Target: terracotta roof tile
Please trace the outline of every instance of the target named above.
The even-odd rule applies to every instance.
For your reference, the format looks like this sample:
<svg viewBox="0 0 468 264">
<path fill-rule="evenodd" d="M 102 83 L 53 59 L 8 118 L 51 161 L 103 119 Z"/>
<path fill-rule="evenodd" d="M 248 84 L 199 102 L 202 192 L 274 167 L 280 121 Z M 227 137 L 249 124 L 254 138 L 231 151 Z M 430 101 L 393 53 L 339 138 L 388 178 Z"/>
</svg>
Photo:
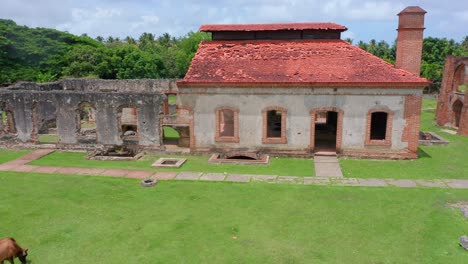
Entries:
<svg viewBox="0 0 468 264">
<path fill-rule="evenodd" d="M 228 31 L 267 31 L 290 30 L 335 30 L 344 31 L 348 29 L 340 24 L 326 22 L 322 23 L 315 23 L 309 22 L 307 23 L 289 23 L 267 24 L 206 24 L 201 26 L 199 30 L 205 32 Z"/>
<path fill-rule="evenodd" d="M 338 87 L 393 87 L 400 86 L 423 87 L 427 85 L 428 81 L 404 70 L 399 69 L 377 57 L 359 48 L 341 40 L 270 40 L 266 41 L 254 40 L 247 41 L 218 41 L 202 42 L 184 79 L 177 83 L 179 87 L 270 87 L 274 86 L 281 87 Z"/>
</svg>

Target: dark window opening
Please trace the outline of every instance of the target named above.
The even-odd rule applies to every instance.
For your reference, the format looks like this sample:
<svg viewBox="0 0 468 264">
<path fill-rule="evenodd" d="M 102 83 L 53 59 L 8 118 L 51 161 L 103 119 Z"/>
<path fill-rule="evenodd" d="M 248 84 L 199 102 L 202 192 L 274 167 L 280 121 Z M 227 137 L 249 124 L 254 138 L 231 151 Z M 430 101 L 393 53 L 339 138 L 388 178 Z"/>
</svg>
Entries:
<svg viewBox="0 0 468 264">
<path fill-rule="evenodd" d="M 371 116 L 370 138 L 372 140 L 384 140 L 386 139 L 386 135 L 387 125 L 388 114 L 384 112 L 373 112 Z"/>
<path fill-rule="evenodd" d="M 218 123 L 219 129 L 219 133 L 220 137 L 234 137 L 234 111 L 228 109 L 224 109 L 219 111 L 218 110 L 219 120 L 219 125 Z"/>
<path fill-rule="evenodd" d="M 267 138 L 281 138 L 282 134 L 282 112 L 277 110 L 271 110 L 267 112 Z"/>
</svg>

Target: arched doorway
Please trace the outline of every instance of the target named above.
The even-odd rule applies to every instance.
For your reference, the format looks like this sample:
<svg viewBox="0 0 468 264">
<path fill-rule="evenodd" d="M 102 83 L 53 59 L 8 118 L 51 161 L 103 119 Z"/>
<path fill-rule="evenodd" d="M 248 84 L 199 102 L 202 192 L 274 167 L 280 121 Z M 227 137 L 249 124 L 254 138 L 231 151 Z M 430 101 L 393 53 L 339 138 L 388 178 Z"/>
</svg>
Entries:
<svg viewBox="0 0 468 264">
<path fill-rule="evenodd" d="M 461 114 L 463 106 L 463 104 L 460 100 L 456 100 L 452 106 L 453 116 L 453 126 L 458 128 L 460 124 Z"/>
</svg>

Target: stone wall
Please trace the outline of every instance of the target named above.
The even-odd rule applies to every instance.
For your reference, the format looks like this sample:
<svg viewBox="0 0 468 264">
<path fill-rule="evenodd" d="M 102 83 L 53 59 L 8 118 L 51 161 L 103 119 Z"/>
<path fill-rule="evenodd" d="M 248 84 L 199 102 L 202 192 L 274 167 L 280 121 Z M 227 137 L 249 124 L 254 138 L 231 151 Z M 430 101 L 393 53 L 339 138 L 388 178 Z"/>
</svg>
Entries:
<svg viewBox="0 0 468 264">
<path fill-rule="evenodd" d="M 13 112 L 16 131 L 16 141 L 23 143 L 37 143 L 37 135 L 42 124 L 42 120 L 55 119 L 59 138 L 58 146 L 69 145 L 79 145 L 78 137 L 79 125 L 79 114 L 80 104 L 87 102 L 94 106 L 96 110 L 96 121 L 97 145 L 120 145 L 124 144 L 120 129 L 118 125 L 118 115 L 123 107 L 133 107 L 137 108 L 138 145 L 150 148 L 160 148 L 160 120 L 164 103 L 168 102 L 165 93 L 177 93 L 177 87 L 174 80 L 122 80 L 69 79 L 57 82 L 44 84 L 26 83 L 19 83 L 13 86 L 0 89 L 0 101 L 9 105 Z M 54 106 L 56 111 L 51 111 L 50 107 L 43 107 L 47 104 Z M 52 112 L 55 116 L 51 116 Z"/>
</svg>

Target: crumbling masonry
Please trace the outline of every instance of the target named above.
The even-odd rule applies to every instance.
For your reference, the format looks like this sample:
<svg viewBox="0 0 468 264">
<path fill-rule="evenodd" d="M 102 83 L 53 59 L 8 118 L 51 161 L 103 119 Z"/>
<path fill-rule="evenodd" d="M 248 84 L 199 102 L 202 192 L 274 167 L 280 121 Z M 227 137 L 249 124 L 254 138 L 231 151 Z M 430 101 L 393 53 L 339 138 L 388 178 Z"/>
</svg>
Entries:
<svg viewBox="0 0 468 264">
<path fill-rule="evenodd" d="M 64 148 L 95 148 L 101 146 L 107 146 L 133 144 L 148 149 L 161 149 L 161 125 L 175 126 L 175 129 L 180 131 L 182 144 L 187 144 L 189 135 L 184 131 L 184 127 L 188 127 L 190 122 L 189 118 L 184 118 L 184 110 L 178 116 L 175 108 L 168 105 L 167 95 L 177 93 L 175 80 L 128 80 L 122 81 L 112 80 L 70 79 L 56 82 L 43 84 L 27 83 L 21 83 L 0 90 L 0 105 L 2 113 L 2 120 L 0 130 L 0 137 L 3 145 L 19 144 L 25 146 L 33 146 L 39 143 L 39 134 L 48 132 L 50 126 L 55 127 L 58 138 L 57 147 Z M 96 125 L 94 130 L 82 133 L 80 120 L 83 114 L 83 104 L 92 109 L 91 113 Z"/>
<path fill-rule="evenodd" d="M 457 128 L 460 135 L 468 136 L 468 57 L 460 57 L 448 56 L 446 59 L 442 83 L 440 93 L 438 100 L 436 115 L 437 124 L 441 126 L 447 126 Z"/>
</svg>

